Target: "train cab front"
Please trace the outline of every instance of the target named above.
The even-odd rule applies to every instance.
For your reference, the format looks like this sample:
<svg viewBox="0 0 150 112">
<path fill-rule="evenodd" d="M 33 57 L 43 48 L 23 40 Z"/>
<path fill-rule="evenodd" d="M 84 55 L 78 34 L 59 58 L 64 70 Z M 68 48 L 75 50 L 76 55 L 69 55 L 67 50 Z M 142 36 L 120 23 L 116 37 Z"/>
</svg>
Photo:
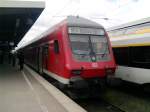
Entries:
<svg viewBox="0 0 150 112">
<path fill-rule="evenodd" d="M 88 28 L 70 27 L 69 31 L 70 31 L 68 36 L 69 40 L 70 51 L 69 48 L 67 54 L 68 56 L 70 54 L 67 59 L 67 69 L 69 70 L 70 76 L 70 84 L 78 88 L 83 87 L 96 86 L 98 85 L 102 87 L 105 86 L 107 78 L 108 77 L 113 77 L 115 70 L 116 66 L 114 60 L 111 47 L 106 33 L 103 28 Z"/>
</svg>

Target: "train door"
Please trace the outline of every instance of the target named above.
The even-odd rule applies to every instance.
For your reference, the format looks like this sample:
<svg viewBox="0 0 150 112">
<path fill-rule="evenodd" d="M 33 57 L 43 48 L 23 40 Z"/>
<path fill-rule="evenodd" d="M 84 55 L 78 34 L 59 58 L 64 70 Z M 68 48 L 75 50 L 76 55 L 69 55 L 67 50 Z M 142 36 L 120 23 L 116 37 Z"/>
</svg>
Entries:
<svg viewBox="0 0 150 112">
<path fill-rule="evenodd" d="M 39 47 L 38 50 L 38 69 L 40 73 L 43 73 L 43 65 L 42 60 L 43 62 L 43 56 L 42 47 Z"/>
<path fill-rule="evenodd" d="M 49 49 L 49 45 L 47 44 L 48 45 L 44 45 L 43 48 L 43 68 L 47 70 L 48 70 L 48 58 L 49 54 L 48 49 Z"/>
</svg>

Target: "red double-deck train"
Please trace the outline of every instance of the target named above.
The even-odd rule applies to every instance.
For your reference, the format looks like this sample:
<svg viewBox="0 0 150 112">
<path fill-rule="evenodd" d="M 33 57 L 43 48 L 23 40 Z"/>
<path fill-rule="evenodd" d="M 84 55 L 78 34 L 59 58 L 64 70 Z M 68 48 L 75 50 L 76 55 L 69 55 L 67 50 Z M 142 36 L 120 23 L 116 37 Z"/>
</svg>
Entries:
<svg viewBox="0 0 150 112">
<path fill-rule="evenodd" d="M 111 77 L 114 74 L 116 66 L 113 55 L 112 50 L 108 36 L 106 32 L 102 26 L 94 22 L 87 19 L 81 17 L 69 16 L 68 17 L 59 23 L 49 29 L 45 35 L 40 37 L 40 38 L 33 42 L 20 49 L 24 52 L 25 62 L 36 70 L 41 73 L 44 73 L 50 76 L 55 79 L 62 85 L 64 85 L 68 87 L 73 87 L 77 86 L 80 87 L 84 86 L 88 87 L 92 85 L 103 85 L 106 83 L 107 77 Z"/>
</svg>

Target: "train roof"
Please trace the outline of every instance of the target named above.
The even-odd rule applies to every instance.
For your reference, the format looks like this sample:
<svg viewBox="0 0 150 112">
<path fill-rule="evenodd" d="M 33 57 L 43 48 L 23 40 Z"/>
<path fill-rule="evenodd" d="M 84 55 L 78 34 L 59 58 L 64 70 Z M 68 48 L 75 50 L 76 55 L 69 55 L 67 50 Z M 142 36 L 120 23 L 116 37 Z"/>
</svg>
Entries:
<svg viewBox="0 0 150 112">
<path fill-rule="evenodd" d="M 76 16 L 68 16 L 67 18 L 67 22 L 68 26 L 78 26 L 81 27 L 79 26 L 85 27 L 89 27 L 98 28 L 102 28 L 104 27 L 99 24 L 95 22 L 82 17 Z"/>
<path fill-rule="evenodd" d="M 88 27 L 99 28 L 103 28 L 103 26 L 97 23 L 90 20 L 86 19 L 82 17 L 76 16 L 70 16 L 66 17 L 60 18 L 55 19 L 48 29 L 44 32 L 32 40 L 26 43 L 19 48 L 15 49 L 18 50 L 27 46 L 43 38 L 44 37 L 45 37 L 50 33 L 56 28 L 57 28 L 57 25 L 60 24 L 64 24 L 64 22 L 65 20 L 68 26 L 76 27 L 74 26 L 79 27 Z"/>
<path fill-rule="evenodd" d="M 150 44 L 150 40 L 149 36 L 150 38 L 150 33 L 137 33 L 133 34 L 127 35 L 122 35 L 118 37 L 110 38 L 110 40 L 112 44 L 113 47 L 122 47 L 137 46 L 149 46 Z M 132 22 L 131 22 L 117 26 L 107 29 L 108 33 L 112 31 L 112 32 L 120 29 L 127 28 L 133 26 L 140 25 L 146 23 L 150 23 L 150 17 L 142 19 Z"/>
<path fill-rule="evenodd" d="M 119 25 L 119 26 L 112 27 L 107 29 L 108 33 L 110 31 L 112 31 L 125 28 L 138 25 L 145 23 L 146 23 L 150 22 L 150 17 L 146 18 L 145 18 L 131 22 Z"/>
</svg>

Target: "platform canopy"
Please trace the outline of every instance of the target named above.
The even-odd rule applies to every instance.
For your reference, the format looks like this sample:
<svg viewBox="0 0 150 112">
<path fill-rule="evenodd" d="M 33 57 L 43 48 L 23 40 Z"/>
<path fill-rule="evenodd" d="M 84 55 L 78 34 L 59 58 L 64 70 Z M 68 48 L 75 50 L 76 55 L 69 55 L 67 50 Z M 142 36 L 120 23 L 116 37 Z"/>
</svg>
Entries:
<svg viewBox="0 0 150 112">
<path fill-rule="evenodd" d="M 17 45 L 20 40 L 22 39 L 25 34 L 30 28 L 34 23 L 39 16 L 43 10 L 45 6 L 45 2 L 42 0 L 0 0 L 0 50 L 9 50 Z"/>
</svg>

